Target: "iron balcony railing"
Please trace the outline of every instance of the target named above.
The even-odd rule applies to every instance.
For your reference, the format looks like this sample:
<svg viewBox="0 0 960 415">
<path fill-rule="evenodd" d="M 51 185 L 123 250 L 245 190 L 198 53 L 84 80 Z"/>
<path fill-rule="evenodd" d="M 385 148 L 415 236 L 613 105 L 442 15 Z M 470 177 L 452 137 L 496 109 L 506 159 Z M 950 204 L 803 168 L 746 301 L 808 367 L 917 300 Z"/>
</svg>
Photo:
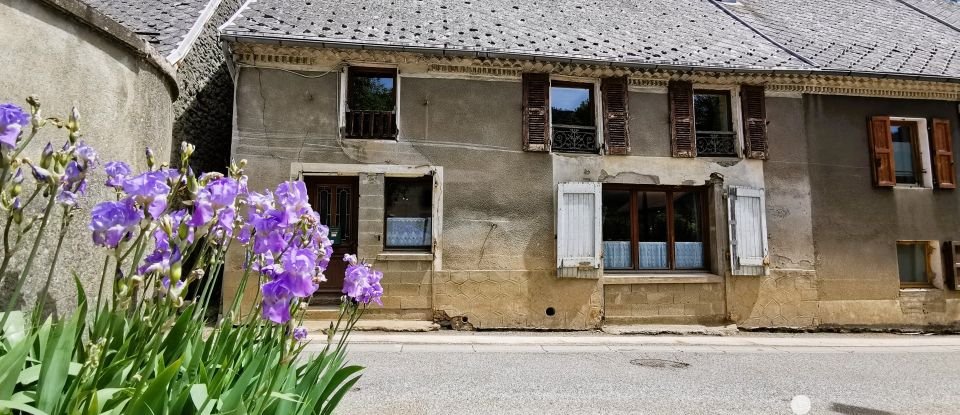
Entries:
<svg viewBox="0 0 960 415">
<path fill-rule="evenodd" d="M 697 131 L 696 135 L 697 155 L 702 156 L 729 156 L 736 157 L 736 135 L 734 132 L 720 131 Z"/>
<path fill-rule="evenodd" d="M 382 111 L 352 110 L 346 112 L 346 119 L 345 136 L 351 138 L 391 139 L 395 138 L 397 133 L 395 112 L 391 111 Z"/>
<path fill-rule="evenodd" d="M 599 148 L 597 143 L 596 134 L 596 127 L 590 126 L 578 126 L 574 125 L 552 124 L 552 150 L 560 152 L 597 153 Z"/>
</svg>

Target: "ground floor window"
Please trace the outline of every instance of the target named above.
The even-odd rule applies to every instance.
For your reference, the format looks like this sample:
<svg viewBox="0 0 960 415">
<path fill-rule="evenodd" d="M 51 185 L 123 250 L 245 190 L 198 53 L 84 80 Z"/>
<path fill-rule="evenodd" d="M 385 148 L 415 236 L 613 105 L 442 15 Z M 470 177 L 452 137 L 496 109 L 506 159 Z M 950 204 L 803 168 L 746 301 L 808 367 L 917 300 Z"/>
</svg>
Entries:
<svg viewBox="0 0 960 415">
<path fill-rule="evenodd" d="M 385 249 L 431 250 L 432 241 L 432 202 L 433 176 L 428 176 L 413 178 L 385 177 L 385 200 L 384 204 L 385 222 Z"/>
<path fill-rule="evenodd" d="M 700 270 L 706 268 L 705 206 L 706 200 L 704 187 L 643 187 L 619 185 L 604 185 L 602 196 L 604 268 L 608 270 Z"/>
<path fill-rule="evenodd" d="M 897 258 L 900 282 L 902 287 L 925 287 L 930 286 L 934 275 L 932 258 L 937 244 L 931 241 L 897 241 Z"/>
</svg>

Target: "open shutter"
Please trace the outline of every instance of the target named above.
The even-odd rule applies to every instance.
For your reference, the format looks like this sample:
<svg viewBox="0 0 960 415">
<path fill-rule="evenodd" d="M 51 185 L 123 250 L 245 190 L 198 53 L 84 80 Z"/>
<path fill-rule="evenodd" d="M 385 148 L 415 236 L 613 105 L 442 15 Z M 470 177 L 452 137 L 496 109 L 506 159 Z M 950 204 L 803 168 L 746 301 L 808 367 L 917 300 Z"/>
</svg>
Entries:
<svg viewBox="0 0 960 415">
<path fill-rule="evenodd" d="M 693 101 L 693 88 L 691 82 L 683 81 L 671 81 L 668 87 L 669 92 L 671 127 L 672 151 L 673 157 L 696 157 L 695 123 Z"/>
<path fill-rule="evenodd" d="M 523 150 L 528 151 L 546 152 L 550 150 L 549 121 L 549 89 L 550 85 L 549 74 L 541 73 L 524 73 L 522 77 L 523 89 Z"/>
<path fill-rule="evenodd" d="M 738 187 L 730 187 L 728 191 L 728 218 L 730 243 L 731 271 L 733 275 L 765 275 L 766 271 L 768 248 L 765 215 L 765 198 L 763 190 Z"/>
<path fill-rule="evenodd" d="M 932 160 L 935 178 L 937 187 L 943 189 L 952 189 L 956 188 L 956 178 L 954 164 L 954 158 L 952 146 L 952 139 L 951 128 L 949 120 L 943 119 L 933 119 L 932 123 L 931 146 Z"/>
<path fill-rule="evenodd" d="M 896 185 L 892 139 L 890 128 L 890 120 L 888 116 L 875 116 L 870 118 L 868 126 L 869 140 L 871 155 L 871 163 L 874 181 L 874 185 L 880 187 L 892 187 Z"/>
<path fill-rule="evenodd" d="M 765 98 L 763 86 L 753 86 L 745 85 L 741 87 L 741 104 L 746 148 L 744 153 L 747 158 L 760 159 L 766 159 L 768 155 L 767 126 L 765 111 Z"/>
<path fill-rule="evenodd" d="M 627 81 L 626 77 L 603 78 L 601 85 L 604 109 L 604 134 L 606 145 L 606 153 L 612 155 L 625 155 L 629 153 L 628 112 L 628 102 Z"/>
<path fill-rule="evenodd" d="M 601 243 L 601 182 L 569 182 L 558 184 L 557 242 L 557 264 L 559 277 L 586 278 L 599 278 Z"/>
</svg>

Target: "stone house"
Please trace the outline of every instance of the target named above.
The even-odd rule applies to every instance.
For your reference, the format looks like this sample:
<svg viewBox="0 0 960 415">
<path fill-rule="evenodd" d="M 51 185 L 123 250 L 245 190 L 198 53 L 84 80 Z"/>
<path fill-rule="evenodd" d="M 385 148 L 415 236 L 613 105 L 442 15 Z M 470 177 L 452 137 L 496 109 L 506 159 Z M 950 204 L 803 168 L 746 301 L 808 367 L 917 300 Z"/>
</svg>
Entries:
<svg viewBox="0 0 960 415">
<path fill-rule="evenodd" d="M 611 2 L 535 1 L 519 6 L 501 0 L 358 2 L 260 0 L 244 4 L 219 32 L 235 81 L 231 157 L 249 161 L 252 188 L 272 187 L 282 180 L 304 178 L 319 213 L 338 235 L 336 255 L 352 251 L 384 272 L 384 307 L 373 312 L 378 318 L 447 319 L 481 328 L 593 329 L 605 323 L 733 323 L 748 327 L 887 326 L 955 326 L 960 318 L 960 303 L 953 259 L 960 233 L 953 148 L 958 139 L 960 88 L 960 5 L 948 0 L 851 0 L 832 0 L 829 16 L 817 2 L 780 0 Z M 338 295 L 342 263 L 335 260 L 310 316 L 329 317 L 325 305 Z M 233 256 L 227 266 L 223 295 L 230 297 L 240 281 L 240 258 Z M 251 306 L 257 284 L 243 295 Z"/>
</svg>

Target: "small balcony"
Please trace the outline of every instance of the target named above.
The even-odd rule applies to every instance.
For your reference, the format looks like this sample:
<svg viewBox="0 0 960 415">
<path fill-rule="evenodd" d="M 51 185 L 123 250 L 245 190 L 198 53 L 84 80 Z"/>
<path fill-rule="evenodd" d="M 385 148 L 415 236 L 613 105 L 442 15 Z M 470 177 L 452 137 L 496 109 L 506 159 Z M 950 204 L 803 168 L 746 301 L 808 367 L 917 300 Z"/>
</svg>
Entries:
<svg viewBox="0 0 960 415">
<path fill-rule="evenodd" d="M 737 157 L 736 146 L 736 134 L 733 132 L 719 131 L 696 131 L 697 156 Z"/>
<path fill-rule="evenodd" d="M 395 111 L 376 111 L 354 110 L 346 112 L 346 117 L 345 136 L 349 138 L 380 139 L 394 139 L 397 134 Z"/>
<path fill-rule="evenodd" d="M 585 153 L 597 153 L 599 149 L 596 138 L 596 127 L 587 126 L 552 124 L 552 150 L 558 152 Z"/>
</svg>

